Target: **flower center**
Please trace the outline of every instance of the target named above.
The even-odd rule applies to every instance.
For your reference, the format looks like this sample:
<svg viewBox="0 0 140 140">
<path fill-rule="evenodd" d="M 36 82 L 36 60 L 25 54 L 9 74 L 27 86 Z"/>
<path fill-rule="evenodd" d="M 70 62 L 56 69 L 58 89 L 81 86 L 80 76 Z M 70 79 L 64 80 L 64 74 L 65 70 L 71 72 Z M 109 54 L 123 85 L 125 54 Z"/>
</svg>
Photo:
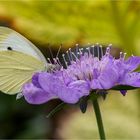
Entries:
<svg viewBox="0 0 140 140">
<path fill-rule="evenodd" d="M 57 58 L 59 57 L 53 58 L 53 62 L 51 62 L 50 58 L 47 59 L 49 63 L 53 65 L 54 66 L 56 66 L 51 69 L 52 72 L 58 70 L 62 69 L 66 69 L 70 75 L 71 75 L 77 79 L 78 80 L 85 80 L 90 81 L 94 78 L 98 77 L 98 73 L 104 69 L 104 65 L 107 65 L 102 63 L 102 59 L 104 59 L 104 56 L 110 56 L 111 43 L 107 48 L 105 52 L 102 46 L 97 43 L 95 45 L 91 45 L 90 47 L 83 48 L 79 48 L 79 45 L 76 45 L 76 48 L 73 52 L 70 47 L 68 50 L 64 55 L 63 53 L 61 59 Z M 122 56 L 119 57 L 122 58 Z"/>
<path fill-rule="evenodd" d="M 102 60 L 103 54 L 103 50 L 101 45 L 97 44 L 94 46 L 93 44 L 91 47 L 83 48 L 79 48 L 75 50 L 77 51 L 73 52 L 72 52 L 70 48 L 69 51 L 66 52 L 67 58 L 68 58 L 68 62 L 66 62 L 66 60 L 63 53 L 63 55 L 62 55 L 66 65 L 67 64 L 69 63 L 69 65 L 67 65 L 67 69 L 70 71 L 68 72 L 74 75 L 77 79 L 78 80 L 87 80 L 91 81 L 94 77 L 94 69 L 98 69 L 99 66 L 98 65 L 101 58 Z M 110 48 L 109 46 L 106 52 L 106 54 L 107 56 L 110 52 Z"/>
</svg>

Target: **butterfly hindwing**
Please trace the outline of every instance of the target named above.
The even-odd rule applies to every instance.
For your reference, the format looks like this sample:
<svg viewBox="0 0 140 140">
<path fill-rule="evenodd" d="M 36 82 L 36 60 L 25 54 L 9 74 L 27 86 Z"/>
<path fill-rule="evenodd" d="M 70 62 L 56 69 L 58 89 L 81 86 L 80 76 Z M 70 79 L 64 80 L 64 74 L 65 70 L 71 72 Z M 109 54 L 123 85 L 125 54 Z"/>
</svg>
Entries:
<svg viewBox="0 0 140 140">
<path fill-rule="evenodd" d="M 31 56 L 20 52 L 14 51 L 0 51 L 0 91 L 1 91 L 8 94 L 15 94 L 22 91 L 21 90 L 22 86 L 27 82 L 31 80 L 33 74 L 38 71 L 43 71 L 45 68 L 44 63 L 37 59 Z"/>
</svg>

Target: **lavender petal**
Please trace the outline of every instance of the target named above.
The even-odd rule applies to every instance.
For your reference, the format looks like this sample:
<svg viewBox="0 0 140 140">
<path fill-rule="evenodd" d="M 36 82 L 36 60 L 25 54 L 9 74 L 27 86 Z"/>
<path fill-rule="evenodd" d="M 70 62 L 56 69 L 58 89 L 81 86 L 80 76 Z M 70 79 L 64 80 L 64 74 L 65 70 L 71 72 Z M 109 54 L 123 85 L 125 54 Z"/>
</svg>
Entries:
<svg viewBox="0 0 140 140">
<path fill-rule="evenodd" d="M 126 66 L 129 71 L 132 71 L 136 69 L 140 64 L 140 57 L 138 56 L 132 56 L 127 60 L 126 59 L 125 64 L 128 66 Z"/>
<path fill-rule="evenodd" d="M 54 99 L 53 95 L 50 94 L 46 92 L 40 88 L 39 88 L 35 86 L 31 83 L 28 84 L 28 83 L 24 85 L 22 91 L 24 97 L 27 102 L 31 104 L 42 104 L 52 99 L 53 97 Z"/>
<path fill-rule="evenodd" d="M 127 73 L 124 78 L 120 83 L 120 84 L 133 86 L 136 87 L 140 87 L 140 73 L 136 72 L 132 72 L 134 73 Z"/>
<path fill-rule="evenodd" d="M 32 82 L 36 87 L 41 88 L 40 83 L 39 85 L 38 79 L 39 73 L 35 73 L 32 77 Z"/>
</svg>

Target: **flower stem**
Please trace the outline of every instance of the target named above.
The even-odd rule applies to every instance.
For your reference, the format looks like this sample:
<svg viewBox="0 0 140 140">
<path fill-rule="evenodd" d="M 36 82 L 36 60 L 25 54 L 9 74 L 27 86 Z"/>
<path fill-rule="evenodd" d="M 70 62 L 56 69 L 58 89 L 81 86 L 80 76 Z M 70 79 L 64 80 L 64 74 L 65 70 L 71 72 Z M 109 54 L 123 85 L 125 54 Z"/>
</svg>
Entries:
<svg viewBox="0 0 140 140">
<path fill-rule="evenodd" d="M 100 138 L 101 140 L 105 140 L 106 138 L 105 139 L 105 134 L 103 124 L 100 110 L 99 106 L 98 101 L 96 98 L 94 101 L 93 99 L 93 105 L 96 117 L 98 127 Z"/>
</svg>

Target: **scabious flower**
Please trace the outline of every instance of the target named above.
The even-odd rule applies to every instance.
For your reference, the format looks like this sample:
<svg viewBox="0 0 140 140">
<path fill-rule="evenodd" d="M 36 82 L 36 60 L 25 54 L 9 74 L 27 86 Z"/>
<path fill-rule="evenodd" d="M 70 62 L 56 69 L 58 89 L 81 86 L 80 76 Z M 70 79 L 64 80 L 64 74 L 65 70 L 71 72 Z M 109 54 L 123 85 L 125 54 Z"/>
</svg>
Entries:
<svg viewBox="0 0 140 140">
<path fill-rule="evenodd" d="M 23 87 L 23 94 L 27 102 L 34 104 L 39 104 L 44 103 L 52 99 L 58 98 L 67 103 L 73 104 L 78 102 L 81 98 L 85 96 L 89 96 L 92 91 L 108 90 L 118 85 L 126 85 L 136 87 L 140 87 L 140 73 L 136 72 L 132 72 L 140 65 L 140 57 L 136 56 L 132 56 L 126 60 L 125 59 L 126 54 L 121 52 L 119 59 L 115 59 L 110 53 L 110 45 L 106 50 L 105 55 L 103 55 L 103 51 L 100 47 L 100 54 L 101 58 L 95 56 L 93 46 L 87 48 L 87 51 L 83 51 L 82 49 L 78 49 L 77 53 L 70 50 L 65 54 L 69 57 L 69 62 L 66 61 L 66 57 L 62 54 L 66 68 L 61 64 L 58 58 L 54 59 L 55 65 L 60 64 L 61 68 L 53 70 L 49 72 L 43 72 L 37 73 L 33 75 L 31 83 L 26 83 Z M 125 95 L 127 89 L 121 89 L 121 94 Z M 98 53 L 99 55 L 99 50 Z"/>
</svg>

